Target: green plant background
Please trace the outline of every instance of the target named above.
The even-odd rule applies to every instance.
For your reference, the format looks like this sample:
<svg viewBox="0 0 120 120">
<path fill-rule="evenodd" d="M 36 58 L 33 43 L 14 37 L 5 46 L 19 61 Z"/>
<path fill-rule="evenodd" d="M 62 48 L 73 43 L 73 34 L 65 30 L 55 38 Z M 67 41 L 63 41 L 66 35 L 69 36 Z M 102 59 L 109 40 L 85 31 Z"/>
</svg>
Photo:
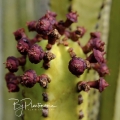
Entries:
<svg viewBox="0 0 120 120">
<path fill-rule="evenodd" d="M 79 15 L 78 23 L 72 26 L 73 30 L 77 25 L 84 26 L 87 30 L 85 37 L 81 40 L 82 44 L 85 44 L 89 38 L 89 34 L 91 31 L 95 31 L 95 26 L 98 22 L 99 28 L 98 30 L 102 32 L 102 37 L 106 44 L 108 65 L 110 69 L 110 75 L 106 77 L 106 79 L 110 85 L 99 97 L 99 93 L 93 95 L 93 92 L 89 93 L 82 93 L 84 98 L 84 103 L 80 107 L 74 102 L 77 98 L 77 95 L 74 90 L 74 87 L 77 81 L 79 80 L 91 78 L 92 80 L 96 75 L 92 72 L 86 76 L 86 73 L 79 79 L 71 75 L 69 77 L 69 73 L 66 68 L 62 68 L 70 59 L 68 54 L 64 54 L 66 50 L 60 46 L 60 48 L 55 47 L 53 50 L 59 57 L 55 61 L 62 64 L 58 64 L 59 67 L 65 71 L 63 72 L 58 69 L 52 61 L 51 69 L 46 72 L 51 78 L 57 79 L 60 81 L 60 87 L 54 88 L 58 84 L 55 81 L 50 83 L 51 84 L 48 92 L 56 95 L 57 102 L 55 103 L 61 105 L 56 113 L 60 117 L 56 117 L 51 111 L 51 116 L 55 116 L 47 120 L 60 120 L 58 119 L 67 120 L 77 120 L 78 118 L 77 114 L 78 110 L 82 109 L 85 114 L 84 120 L 120 120 L 120 113 L 119 115 L 120 108 L 120 104 L 119 106 L 120 96 L 119 94 L 120 90 L 120 76 L 119 72 L 120 64 L 120 33 L 119 35 L 120 27 L 120 0 L 104 0 L 106 1 L 100 0 L 96 1 L 96 0 L 40 0 L 0 0 L 0 56 L 1 54 L 0 61 L 0 96 L 1 94 L 0 101 L 0 120 L 17 120 L 21 119 L 15 116 L 13 109 L 12 101 L 7 100 L 13 97 L 21 99 L 22 97 L 22 90 L 25 91 L 25 95 L 28 97 L 32 97 L 33 101 L 36 102 L 36 99 L 42 101 L 41 94 L 44 90 L 40 88 L 37 84 L 32 90 L 20 87 L 22 89 L 18 94 L 12 93 L 8 93 L 5 83 L 4 79 L 4 75 L 7 71 L 2 63 L 6 60 L 7 56 L 14 55 L 19 56 L 18 52 L 15 51 L 16 41 L 14 40 L 13 31 L 21 27 L 24 27 L 28 36 L 33 37 L 35 33 L 28 33 L 25 25 L 27 21 L 35 20 L 40 18 L 41 16 L 45 14 L 48 9 L 55 11 L 58 15 L 57 20 L 65 19 L 65 16 L 68 11 L 69 6 L 71 6 L 73 10 L 77 11 Z M 34 112 L 31 115 L 31 112 L 25 112 L 25 120 L 42 120 L 40 113 Z M 45 72 L 45 71 L 38 66 L 35 66 L 29 63 L 28 63 L 26 67 L 27 69 L 30 66 L 36 70 L 38 75 Z M 100 12 L 100 7 L 104 1 L 105 7 L 101 12 L 101 18 L 99 21 L 97 18 Z M 79 51 L 76 55 L 84 57 L 83 53 L 74 44 L 75 51 Z M 65 90 L 65 95 L 59 99 L 59 97 L 62 91 L 61 89 Z M 63 54 L 64 62 L 61 58 Z M 54 49 L 57 49 L 58 52 L 55 52 Z M 22 74 L 21 70 L 18 74 Z M 67 80 L 69 81 L 64 82 L 64 79 Z M 69 98 L 65 102 L 65 98 Z M 96 104 L 92 103 L 96 100 Z M 60 78 L 57 77 L 59 73 Z M 54 72 L 54 68 L 56 71 L 58 72 Z M 111 10 L 109 14 L 109 9 Z M 73 92 L 71 93 L 71 89 Z M 64 111 L 64 113 L 60 111 Z M 62 81 L 59 80 L 62 79 Z M 74 81 L 71 80 L 74 79 Z"/>
</svg>

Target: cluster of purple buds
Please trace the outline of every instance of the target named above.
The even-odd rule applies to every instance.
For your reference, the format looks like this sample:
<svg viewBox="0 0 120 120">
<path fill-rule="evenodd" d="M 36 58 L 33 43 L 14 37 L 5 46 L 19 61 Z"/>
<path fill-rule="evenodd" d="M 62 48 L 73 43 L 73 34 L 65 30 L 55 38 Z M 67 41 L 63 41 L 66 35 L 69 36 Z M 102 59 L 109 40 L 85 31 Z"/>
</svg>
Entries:
<svg viewBox="0 0 120 120">
<path fill-rule="evenodd" d="M 10 72 L 5 75 L 6 84 L 9 91 L 10 92 L 17 92 L 21 89 L 19 89 L 19 84 L 21 84 L 21 85 L 26 87 L 31 88 L 37 83 L 39 83 L 41 87 L 42 86 L 43 88 L 47 88 L 48 86 L 48 82 L 49 84 L 51 80 L 50 79 L 47 75 L 43 74 L 38 76 L 34 70 L 28 69 L 30 70 L 28 70 L 23 73 L 24 74 L 20 76 L 16 76 L 14 73 Z"/>
<path fill-rule="evenodd" d="M 7 59 L 6 63 L 3 64 L 6 64 L 6 68 L 11 72 L 13 73 L 18 71 L 18 67 L 20 66 L 24 66 L 26 63 L 26 56 L 22 56 L 17 58 L 13 56 L 9 56 Z"/>
<path fill-rule="evenodd" d="M 7 87 L 9 92 L 17 92 L 20 90 L 19 85 L 20 84 L 25 87 L 30 88 L 34 87 L 36 83 L 40 85 L 42 88 L 47 89 L 48 85 L 51 81 L 51 80 L 48 75 L 45 74 L 37 75 L 35 70 L 34 70 L 30 68 L 26 70 L 25 66 L 28 59 L 32 64 L 36 65 L 42 61 L 42 69 L 44 68 L 45 70 L 50 69 L 50 61 L 54 59 L 58 56 L 53 53 L 52 54 L 51 50 L 55 44 L 59 45 L 68 46 L 69 48 L 68 51 L 70 55 L 70 60 L 68 64 L 68 70 L 74 75 L 78 77 L 80 77 L 86 70 L 90 70 L 93 69 L 97 72 L 99 76 L 99 80 L 89 81 L 79 81 L 77 84 L 77 92 L 86 91 L 86 92 L 90 90 L 91 88 L 98 89 L 100 93 L 101 92 L 108 86 L 108 84 L 103 77 L 107 74 L 109 74 L 109 70 L 106 63 L 106 59 L 104 57 L 105 52 L 104 51 L 104 47 L 105 43 L 101 40 L 101 36 L 100 32 L 94 32 L 90 33 L 90 38 L 85 46 L 81 46 L 80 40 L 84 35 L 86 31 L 85 27 L 77 26 L 75 30 L 72 31 L 70 28 L 71 25 L 76 22 L 78 17 L 77 12 L 73 12 L 71 11 L 66 15 L 66 19 L 64 22 L 63 20 L 57 21 L 56 18 L 57 14 L 53 12 L 48 11 L 45 15 L 38 20 L 27 22 L 27 26 L 29 31 L 31 32 L 33 31 L 37 33 L 33 39 L 28 38 L 23 27 L 17 30 L 13 33 L 16 41 L 17 43 L 16 47 L 18 51 L 22 56 L 20 57 L 9 56 L 6 61 L 5 63 L 6 67 L 9 71 L 10 72 L 5 75 L 6 85 Z M 69 43 L 70 40 L 74 42 L 78 43 L 78 47 L 82 47 L 83 53 L 85 53 L 87 57 L 86 59 L 76 56 L 76 52 L 75 54 L 74 49 L 69 47 Z M 42 112 L 42 116 L 47 117 L 49 111 L 47 107 L 43 107 Z M 49 97 L 47 93 L 43 91 L 42 95 L 44 101 L 47 102 Z M 19 69 L 20 65 L 21 66 L 23 71 L 23 75 L 17 76 L 15 74 Z M 43 41 L 47 40 L 47 42 L 45 50 L 40 45 L 40 43 L 43 39 Z M 82 95 L 78 95 L 78 104 L 82 104 L 83 100 Z M 84 115 L 81 109 L 79 115 L 79 119 L 83 119 Z"/>
<path fill-rule="evenodd" d="M 99 73 L 100 79 L 98 80 L 95 88 L 98 88 L 100 92 L 104 90 L 104 88 L 108 85 L 103 78 L 105 75 L 109 73 L 109 70 L 106 64 L 106 61 L 104 57 L 105 52 L 104 51 L 104 47 L 105 43 L 101 41 L 101 34 L 98 32 L 94 32 L 90 33 L 90 38 L 88 42 L 85 46 L 82 46 L 79 40 L 79 39 L 83 37 L 86 31 L 85 27 L 77 26 L 75 30 L 73 30 L 69 29 L 72 24 L 76 22 L 78 17 L 77 12 L 70 12 L 66 15 L 66 19 L 64 22 L 63 20 L 57 21 L 56 18 L 57 14 L 53 12 L 48 11 L 45 15 L 38 20 L 27 22 L 27 27 L 30 32 L 35 31 L 36 33 L 35 37 L 32 39 L 28 38 L 23 27 L 17 30 L 13 33 L 17 43 L 17 48 L 18 52 L 23 56 L 17 58 L 13 56 L 8 57 L 5 63 L 6 67 L 9 71 L 9 75 L 8 73 L 5 78 L 7 83 L 7 86 L 10 92 L 15 92 L 19 91 L 18 83 L 29 88 L 33 87 L 36 83 L 39 83 L 43 88 L 47 88 L 50 81 L 49 77 L 45 74 L 39 75 L 37 75 L 35 71 L 30 68 L 29 70 L 24 70 L 24 71 L 23 75 L 19 76 L 20 77 L 15 76 L 14 72 L 18 72 L 19 66 L 25 67 L 27 60 L 26 62 L 27 57 L 30 62 L 34 64 L 37 64 L 43 61 L 43 65 L 42 67 L 46 70 L 50 68 L 50 61 L 54 59 L 55 59 L 56 55 L 54 55 L 51 51 L 53 45 L 58 44 L 56 45 L 62 44 L 65 46 L 69 46 L 69 41 L 71 40 L 74 42 L 78 42 L 78 43 L 87 57 L 86 59 L 81 58 L 76 56 L 77 55 L 73 52 L 74 48 L 69 48 L 69 52 L 71 57 L 71 59 L 68 64 L 68 68 L 70 72 L 74 75 L 78 77 L 83 74 L 85 70 L 88 70 L 93 69 Z M 88 91 L 89 88 L 94 86 L 91 86 L 90 82 L 81 82 L 77 85 L 79 89 L 80 92 L 82 87 L 84 91 Z M 46 45 L 46 50 L 45 50 L 40 46 L 40 42 L 43 40 L 47 40 L 48 41 Z M 99 88 L 99 87 L 98 83 L 102 83 L 103 86 Z M 62 39 L 62 42 L 58 42 Z M 89 51 L 91 54 L 88 55 Z M 84 86 L 88 86 L 86 87 L 84 89 Z M 62 37 L 60 36 L 64 36 L 64 38 Z M 17 81 L 19 82 L 15 82 L 15 80 Z M 12 88 L 9 87 L 12 86 Z"/>
<path fill-rule="evenodd" d="M 28 69 L 30 70 L 25 71 L 23 75 L 22 74 L 20 83 L 24 86 L 28 87 L 29 88 L 33 87 L 36 83 L 39 83 L 41 87 L 42 86 L 43 88 L 47 88 L 48 84 L 48 82 L 49 84 L 51 80 L 50 79 L 47 75 L 43 74 L 45 75 L 41 74 L 43 75 L 39 75 L 37 76 L 36 72 L 34 70 Z"/>
<path fill-rule="evenodd" d="M 7 87 L 9 92 L 18 92 L 19 90 L 19 86 L 18 85 L 20 81 L 18 76 L 17 76 L 13 73 L 10 72 L 6 74 L 5 77 Z"/>
<path fill-rule="evenodd" d="M 71 59 L 69 62 L 69 66 L 68 67 L 70 71 L 72 74 L 77 76 L 78 77 L 83 74 L 85 70 L 87 70 L 94 69 L 98 74 L 100 78 L 98 79 L 100 80 L 91 81 L 87 82 L 83 81 L 80 81 L 77 85 L 77 91 L 79 92 L 83 90 L 84 91 L 88 91 L 91 89 L 89 88 L 94 88 L 99 90 L 101 93 L 108 85 L 108 84 L 103 77 L 107 74 L 109 74 L 109 70 L 106 63 L 106 59 L 104 57 L 105 52 L 104 51 L 104 47 L 105 43 L 102 41 L 101 40 L 101 36 L 99 32 L 94 32 L 90 34 L 90 39 L 86 45 L 82 47 L 83 52 L 86 54 L 91 52 L 92 53 L 88 55 L 86 59 L 83 59 L 79 57 L 76 57 L 76 55 L 71 56 Z M 69 50 L 70 54 L 71 55 L 71 53 Z M 72 52 L 73 54 L 73 49 Z"/>
</svg>

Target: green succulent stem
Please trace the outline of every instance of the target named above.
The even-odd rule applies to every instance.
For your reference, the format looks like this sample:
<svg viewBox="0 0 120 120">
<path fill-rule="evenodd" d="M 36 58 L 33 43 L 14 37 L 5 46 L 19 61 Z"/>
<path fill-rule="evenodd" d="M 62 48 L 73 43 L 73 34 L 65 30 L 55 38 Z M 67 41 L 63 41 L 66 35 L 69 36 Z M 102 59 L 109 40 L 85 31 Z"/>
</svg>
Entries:
<svg viewBox="0 0 120 120">
<path fill-rule="evenodd" d="M 24 88 L 23 91 L 25 91 L 25 97 L 31 98 L 34 104 L 39 102 L 43 104 L 48 104 L 56 106 L 54 109 L 49 108 L 49 115 L 46 119 L 50 120 L 54 120 L 59 119 L 59 118 L 64 120 L 69 119 L 69 120 L 78 119 L 78 117 L 79 109 L 77 109 L 78 105 L 78 94 L 76 90 L 76 85 L 79 80 L 85 79 L 84 76 L 86 75 L 83 75 L 79 78 L 78 78 L 70 73 L 68 69 L 68 65 L 70 58 L 70 56 L 67 50 L 69 48 L 62 45 L 59 46 L 55 45 L 54 45 L 51 51 L 52 52 L 56 55 L 56 58 L 50 63 L 50 67 L 47 71 L 43 72 L 48 75 L 50 77 L 51 81 L 47 89 L 43 89 L 39 86 L 41 85 L 37 85 L 33 88 L 32 89 Z M 29 118 L 35 118 L 36 120 L 43 119 L 45 119 L 42 115 L 41 111 L 32 111 L 32 113 L 31 115 L 31 111 L 26 110 L 24 113 L 25 114 L 24 119 L 26 120 Z M 84 55 L 81 50 L 77 43 L 71 43 L 71 47 L 73 47 L 75 52 L 79 53 L 77 54 L 81 57 L 84 57 Z M 43 102 L 42 97 L 42 92 L 43 92 L 46 91 L 48 95 L 49 101 L 47 102 Z M 38 74 L 42 74 L 41 73 L 40 69 L 44 69 L 39 66 L 38 68 L 34 67 L 35 68 L 32 68 L 36 70 Z M 84 111 L 85 107 L 84 108 L 80 108 Z M 78 52 L 76 51 L 80 51 Z"/>
</svg>

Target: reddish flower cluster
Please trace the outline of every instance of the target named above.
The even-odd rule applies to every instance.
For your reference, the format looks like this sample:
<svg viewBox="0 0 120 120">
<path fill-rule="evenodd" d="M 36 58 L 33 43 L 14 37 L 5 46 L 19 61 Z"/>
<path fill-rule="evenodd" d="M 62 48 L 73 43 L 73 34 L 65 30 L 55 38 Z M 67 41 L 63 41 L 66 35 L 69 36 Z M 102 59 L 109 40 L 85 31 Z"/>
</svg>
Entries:
<svg viewBox="0 0 120 120">
<path fill-rule="evenodd" d="M 47 88 L 48 87 L 48 83 L 50 83 L 50 79 L 46 74 L 38 75 L 38 77 L 36 73 L 34 70 L 30 69 L 25 71 L 22 76 L 17 76 L 13 73 L 18 71 L 20 65 L 24 67 L 26 63 L 26 59 L 28 56 L 28 60 L 32 63 L 37 64 L 41 62 L 43 59 L 43 68 L 48 69 L 50 66 L 50 61 L 54 59 L 55 55 L 49 50 L 51 50 L 53 45 L 57 43 L 58 44 L 64 44 L 62 45 L 66 46 L 70 45 L 68 40 L 73 40 L 71 41 L 78 42 L 80 46 L 81 45 L 79 39 L 83 37 L 86 31 L 87 30 L 83 27 L 79 26 L 74 30 L 72 31 L 68 28 L 75 22 L 77 22 L 77 18 L 78 16 L 76 12 L 71 12 L 66 15 L 66 17 L 67 17 L 65 21 L 62 20 L 58 21 L 56 19 L 57 14 L 53 12 L 48 11 L 46 14 L 37 21 L 33 21 L 27 22 L 27 26 L 29 31 L 33 31 L 37 32 L 36 36 L 32 39 L 29 39 L 25 32 L 24 28 L 21 28 L 15 31 L 14 34 L 15 38 L 17 42 L 17 48 L 18 52 L 23 56 L 17 58 L 12 56 L 8 57 L 6 61 L 6 67 L 9 71 L 9 73 L 7 73 L 5 77 L 7 85 L 8 88 L 10 92 L 17 92 L 19 91 L 19 87 L 18 85 L 20 84 L 29 88 L 33 87 L 36 83 L 39 83 L 43 88 Z M 101 92 L 105 89 L 104 88 L 108 86 L 108 83 L 101 77 L 103 77 L 110 72 L 106 64 L 106 59 L 102 56 L 105 54 L 104 49 L 104 47 L 105 43 L 101 41 L 101 36 L 99 32 L 94 32 L 90 33 L 90 39 L 86 45 L 85 46 L 81 46 L 84 53 L 86 54 L 90 52 L 93 52 L 85 59 L 78 57 L 77 58 L 75 53 L 74 53 L 72 47 L 69 51 L 71 58 L 70 62 L 68 64 L 68 68 L 70 72 L 78 77 L 83 74 L 86 69 L 92 69 L 92 68 L 99 73 L 100 79 L 95 81 L 83 82 L 83 81 L 78 83 L 77 86 L 77 90 L 80 91 L 85 90 L 83 91 L 87 91 L 91 88 L 90 87 L 99 89 L 100 93 Z M 42 47 L 37 44 L 37 42 L 39 42 L 45 38 L 48 42 L 46 46 L 47 51 L 44 51 Z M 62 35 L 64 35 L 64 38 L 60 42 L 61 36 Z"/>
<path fill-rule="evenodd" d="M 92 69 L 92 68 L 96 71 L 97 71 L 100 77 L 99 80 L 91 81 L 87 82 L 83 81 L 78 82 L 77 87 L 77 91 L 79 92 L 83 90 L 84 91 L 88 91 L 91 89 L 89 88 L 94 88 L 99 90 L 101 92 L 109 85 L 105 80 L 103 77 L 107 74 L 109 74 L 109 70 L 106 63 L 106 59 L 104 57 L 105 52 L 104 51 L 104 45 L 105 43 L 101 41 L 100 35 L 101 36 L 99 32 L 93 32 L 95 33 L 90 33 L 91 37 L 87 44 L 83 47 L 82 48 L 84 53 L 86 54 L 90 52 L 92 52 L 86 59 L 86 60 L 81 60 L 81 58 L 78 58 L 79 61 L 76 61 L 76 57 L 72 57 L 71 61 L 69 63 L 69 69 L 72 73 L 73 74 L 77 76 L 80 76 L 81 74 L 81 69 L 83 74 L 84 70 L 88 68 L 88 69 Z M 83 65 L 83 63 L 79 65 L 78 63 L 82 62 L 83 61 L 84 63 Z"/>
</svg>

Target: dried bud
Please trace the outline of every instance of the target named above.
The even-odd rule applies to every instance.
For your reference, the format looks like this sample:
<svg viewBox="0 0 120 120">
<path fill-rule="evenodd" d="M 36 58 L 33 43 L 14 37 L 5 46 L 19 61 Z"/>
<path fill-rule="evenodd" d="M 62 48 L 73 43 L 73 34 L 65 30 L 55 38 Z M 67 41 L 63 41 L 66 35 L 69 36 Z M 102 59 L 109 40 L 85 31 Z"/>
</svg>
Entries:
<svg viewBox="0 0 120 120">
<path fill-rule="evenodd" d="M 46 62 L 48 62 L 54 59 L 55 59 L 56 56 L 51 52 L 47 51 L 46 51 L 44 55 L 43 60 Z"/>
<path fill-rule="evenodd" d="M 79 81 L 81 82 L 78 82 L 77 87 L 77 92 L 79 92 L 83 91 L 88 92 L 90 90 L 90 86 L 86 83 L 88 82 L 83 81 Z"/>
<path fill-rule="evenodd" d="M 46 69 L 46 70 L 50 68 L 50 63 L 45 61 L 43 63 L 43 68 Z"/>
<path fill-rule="evenodd" d="M 50 68 L 50 61 L 55 58 L 55 55 L 52 53 L 48 51 L 46 52 L 45 53 L 43 59 L 44 60 L 43 65 L 44 69 L 46 69 Z"/>
<path fill-rule="evenodd" d="M 48 36 L 48 43 L 52 45 L 54 45 L 56 41 L 56 40 L 60 38 L 60 35 L 58 31 L 56 30 L 58 29 L 55 29 L 49 33 Z"/>
<path fill-rule="evenodd" d="M 36 84 L 37 78 L 37 76 L 34 70 L 29 70 L 25 71 L 25 72 L 21 78 L 21 84 L 26 86 L 27 87 L 31 88 L 32 87 Z"/>
<path fill-rule="evenodd" d="M 81 38 L 82 38 L 86 31 L 87 30 L 83 27 L 78 26 L 77 29 L 78 30 L 75 30 L 76 35 L 77 35 Z"/>
<path fill-rule="evenodd" d="M 86 64 L 86 63 L 83 59 L 76 57 L 74 57 L 70 60 L 69 65 L 68 67 L 71 73 L 77 76 L 80 76 L 82 73 L 83 75 L 83 73 L 87 67 Z"/>
<path fill-rule="evenodd" d="M 13 33 L 15 37 L 15 38 L 17 41 L 21 39 L 22 37 L 26 37 L 24 28 L 21 28 L 17 30 Z"/>
<path fill-rule="evenodd" d="M 29 40 L 27 38 L 23 38 L 19 40 L 17 44 L 17 48 L 19 52 L 23 55 L 26 55 L 28 52 L 30 45 Z"/>
<path fill-rule="evenodd" d="M 19 62 L 18 59 L 13 56 L 9 56 L 11 57 L 8 57 L 6 62 L 5 65 L 6 63 L 6 68 L 11 72 L 16 72 L 17 71 L 19 66 Z"/>
<path fill-rule="evenodd" d="M 31 63 L 37 64 L 38 63 L 43 59 L 44 53 L 43 49 L 39 46 L 36 44 L 35 44 L 31 46 L 28 52 L 28 56 Z"/>
<path fill-rule="evenodd" d="M 41 74 L 43 75 L 38 76 L 38 78 L 37 82 L 41 84 L 40 85 L 44 88 L 47 88 L 48 84 L 48 82 L 49 84 L 51 80 L 50 79 L 46 74 Z"/>
<path fill-rule="evenodd" d="M 35 31 L 36 29 L 36 25 L 37 21 L 29 21 L 31 22 L 27 22 L 27 26 L 29 31 Z"/>
<path fill-rule="evenodd" d="M 70 34 L 66 33 L 69 38 L 74 41 L 78 41 L 80 37 L 81 38 L 82 38 L 86 31 L 84 27 L 77 27 L 77 30 L 74 31 L 69 33 Z"/>
<path fill-rule="evenodd" d="M 66 15 L 67 17 L 67 19 L 64 24 L 65 27 L 69 27 L 72 23 L 77 22 L 77 16 L 78 18 L 77 12 L 71 12 Z"/>
</svg>

